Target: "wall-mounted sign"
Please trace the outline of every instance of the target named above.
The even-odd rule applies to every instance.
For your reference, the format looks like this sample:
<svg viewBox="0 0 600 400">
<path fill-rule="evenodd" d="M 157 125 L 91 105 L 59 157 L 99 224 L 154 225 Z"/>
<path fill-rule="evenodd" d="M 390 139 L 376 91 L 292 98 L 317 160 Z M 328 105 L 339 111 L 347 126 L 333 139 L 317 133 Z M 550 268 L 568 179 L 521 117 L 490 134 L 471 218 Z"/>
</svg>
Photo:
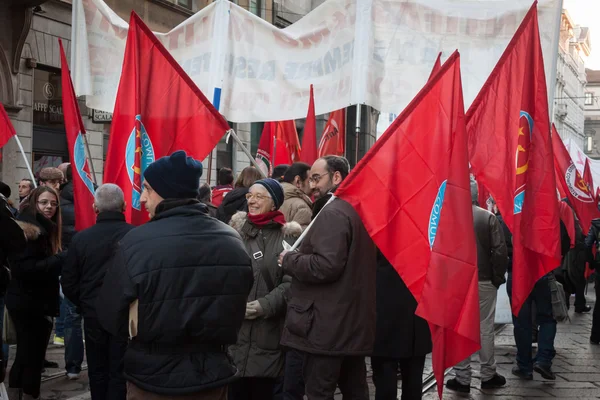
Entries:
<svg viewBox="0 0 600 400">
<path fill-rule="evenodd" d="M 64 123 L 62 105 L 62 99 L 60 74 L 60 70 L 53 70 L 35 69 L 34 76 L 33 105 L 32 103 L 34 125 L 55 128 L 61 128 Z"/>
<path fill-rule="evenodd" d="M 95 123 L 108 123 L 112 122 L 112 113 L 102 111 L 94 109 L 93 112 L 92 117 L 92 121 Z"/>
</svg>

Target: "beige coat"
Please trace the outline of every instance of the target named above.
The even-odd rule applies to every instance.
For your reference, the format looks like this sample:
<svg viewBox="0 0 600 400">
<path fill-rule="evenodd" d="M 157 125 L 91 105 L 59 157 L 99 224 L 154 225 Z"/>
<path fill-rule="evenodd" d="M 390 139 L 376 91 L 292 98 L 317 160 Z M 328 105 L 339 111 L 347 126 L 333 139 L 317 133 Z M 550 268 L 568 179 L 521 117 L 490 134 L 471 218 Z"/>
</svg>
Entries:
<svg viewBox="0 0 600 400">
<path fill-rule="evenodd" d="M 301 226 L 303 230 L 308 226 L 311 221 L 312 215 L 312 203 L 309 197 L 301 190 L 289 183 L 283 182 L 282 186 L 284 190 L 284 202 L 280 209 L 280 210 L 284 215 L 287 222 L 297 222 Z"/>
</svg>

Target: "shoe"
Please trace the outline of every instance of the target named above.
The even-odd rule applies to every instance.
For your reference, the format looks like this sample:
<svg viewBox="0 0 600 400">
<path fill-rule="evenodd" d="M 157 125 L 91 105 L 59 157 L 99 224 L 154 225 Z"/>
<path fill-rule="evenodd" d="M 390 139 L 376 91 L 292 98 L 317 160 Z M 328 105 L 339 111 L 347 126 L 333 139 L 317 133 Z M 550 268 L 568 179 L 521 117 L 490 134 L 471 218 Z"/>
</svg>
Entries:
<svg viewBox="0 0 600 400">
<path fill-rule="evenodd" d="M 67 373 L 66 375 L 69 380 L 78 380 L 80 377 L 80 373 Z"/>
<path fill-rule="evenodd" d="M 576 308 L 575 311 L 577 313 L 587 313 L 591 311 L 592 309 L 592 307 L 588 305 L 585 306 L 581 308 Z"/>
<path fill-rule="evenodd" d="M 595 340 L 591 338 L 590 339 L 590 343 L 596 345 L 600 345 L 600 341 L 599 340 Z"/>
<path fill-rule="evenodd" d="M 53 342 L 54 345 L 63 346 L 65 345 L 64 338 L 64 337 L 55 336 Z"/>
<path fill-rule="evenodd" d="M 491 379 L 484 381 L 481 382 L 481 388 L 484 389 L 491 389 L 503 387 L 506 383 L 506 379 L 502 376 L 496 373 Z"/>
<path fill-rule="evenodd" d="M 13 388 L 9 387 L 7 388 L 8 400 L 21 400 L 21 393 L 22 389 L 20 388 Z"/>
<path fill-rule="evenodd" d="M 28 394 L 23 393 L 22 398 L 22 400 L 40 400 L 40 397 L 35 398 L 32 396 Z"/>
<path fill-rule="evenodd" d="M 533 375 L 532 373 L 528 373 L 524 371 L 517 366 L 516 366 L 511 370 L 512 374 L 524 380 L 533 380 Z"/>
<path fill-rule="evenodd" d="M 55 369 L 59 368 L 59 364 L 55 362 L 47 361 L 49 360 L 44 360 L 43 368 L 53 368 Z"/>
<path fill-rule="evenodd" d="M 468 385 L 464 385 L 460 383 L 455 379 L 457 378 L 452 378 L 454 379 L 451 379 L 446 382 L 446 386 L 448 389 L 462 393 L 470 393 L 470 386 Z"/>
<path fill-rule="evenodd" d="M 556 375 L 554 373 L 551 369 L 551 367 L 541 365 L 537 363 L 536 363 L 533 368 L 535 372 L 539 373 L 542 377 L 548 380 L 554 380 L 556 379 Z"/>
</svg>

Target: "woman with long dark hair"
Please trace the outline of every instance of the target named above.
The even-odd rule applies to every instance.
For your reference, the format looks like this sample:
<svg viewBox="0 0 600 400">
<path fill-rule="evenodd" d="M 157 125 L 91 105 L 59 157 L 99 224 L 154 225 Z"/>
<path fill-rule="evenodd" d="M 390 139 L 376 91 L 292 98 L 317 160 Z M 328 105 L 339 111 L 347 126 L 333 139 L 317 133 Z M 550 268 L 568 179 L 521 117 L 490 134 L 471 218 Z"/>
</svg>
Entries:
<svg viewBox="0 0 600 400">
<path fill-rule="evenodd" d="M 59 277 L 66 254 L 61 248 L 61 217 L 58 192 L 49 187 L 39 187 L 31 192 L 28 204 L 19 216 L 19 222 L 28 241 L 25 250 L 19 254 L 8 259 L 12 276 L 6 296 L 6 307 L 13 322 L 17 333 L 17 349 L 15 361 L 10 371 L 9 384 L 9 400 L 21 398 L 25 400 L 39 399 L 41 378 L 46 348 L 51 334 L 53 317 L 58 316 L 59 310 Z"/>
</svg>

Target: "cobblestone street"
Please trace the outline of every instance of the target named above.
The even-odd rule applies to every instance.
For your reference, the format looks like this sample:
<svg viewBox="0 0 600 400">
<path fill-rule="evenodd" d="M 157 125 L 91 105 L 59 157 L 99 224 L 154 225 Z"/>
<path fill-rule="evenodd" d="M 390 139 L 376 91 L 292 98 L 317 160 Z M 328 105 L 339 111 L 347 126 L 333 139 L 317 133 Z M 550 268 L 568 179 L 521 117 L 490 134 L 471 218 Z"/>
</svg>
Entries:
<svg viewBox="0 0 600 400">
<path fill-rule="evenodd" d="M 600 399 L 600 347 L 589 344 L 592 314 L 575 314 L 571 308 L 571 322 L 558 324 L 558 331 L 555 343 L 557 353 L 553 367 L 557 377 L 556 381 L 544 381 L 539 374 L 534 374 L 534 381 L 521 381 L 511 374 L 516 352 L 511 324 L 504 326 L 496 338 L 496 358 L 498 366 L 498 372 L 506 377 L 508 382 L 505 388 L 493 390 L 480 390 L 478 357 L 473 357 L 473 379 L 469 396 L 444 390 L 444 400 L 481 399 L 501 399 L 522 400 L 534 398 L 538 399 L 576 398 L 580 400 L 593 399 Z M 48 369 L 44 375 L 42 387 L 42 399 L 47 400 L 90 400 L 87 371 L 83 371 L 79 380 L 70 382 L 64 375 L 64 369 Z M 55 361 L 64 367 L 64 348 L 51 345 L 47 353 L 47 360 Z M 437 399 L 436 387 L 434 386 L 422 396 L 427 400 Z M 368 370 L 371 399 L 374 399 L 375 390 L 372 381 L 370 366 Z M 593 286 L 590 285 L 587 297 L 589 305 L 594 305 Z M 431 375 L 431 364 L 429 359 L 424 372 L 424 380 Z M 13 361 L 16 349 L 11 345 L 10 364 Z M 342 396 L 339 392 L 334 399 L 341 400 Z M 446 380 L 451 377 L 453 373 L 448 373 Z M 397 384 L 401 388 L 401 380 Z"/>
</svg>

